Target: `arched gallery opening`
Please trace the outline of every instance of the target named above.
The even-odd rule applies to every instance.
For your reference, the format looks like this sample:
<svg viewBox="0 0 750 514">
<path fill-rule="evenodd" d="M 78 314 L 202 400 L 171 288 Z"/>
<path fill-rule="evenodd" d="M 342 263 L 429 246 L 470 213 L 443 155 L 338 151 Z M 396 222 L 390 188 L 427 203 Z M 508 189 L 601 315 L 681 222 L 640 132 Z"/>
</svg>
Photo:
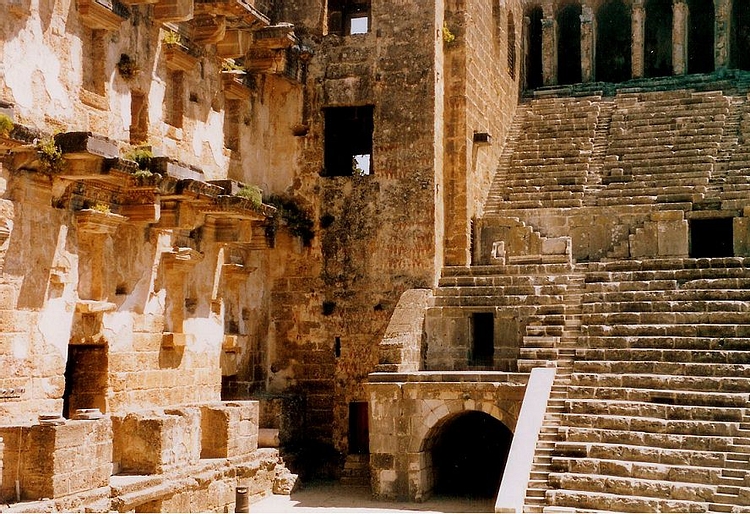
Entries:
<svg viewBox="0 0 750 514">
<path fill-rule="evenodd" d="M 596 74 L 596 79 L 600 81 L 620 82 L 630 79 L 631 75 L 631 18 L 630 9 L 620 0 L 609 0 L 601 6 L 597 13 Z"/>
<path fill-rule="evenodd" d="M 427 441 L 428 449 L 431 453 L 434 484 L 433 493 L 437 495 L 485 498 L 493 497 L 497 494 L 512 440 L 513 434 L 504 424 L 493 417 L 481 411 L 466 411 L 446 419 L 433 429 L 433 434 Z"/>
<path fill-rule="evenodd" d="M 714 40 L 715 12 L 713 2 L 708 2 L 704 0 L 688 0 L 689 13 L 688 30 L 688 73 L 708 73 L 713 72 L 715 67 Z"/>
<path fill-rule="evenodd" d="M 734 1 L 733 6 L 731 26 L 731 44 L 730 55 L 732 67 L 744 70 L 750 70 L 750 2 L 746 1 Z"/>
<path fill-rule="evenodd" d="M 543 86 L 542 55 L 542 26 L 543 12 L 541 6 L 537 6 L 526 12 L 526 16 L 530 21 L 528 28 L 526 50 L 526 86 L 529 90 Z"/>
<path fill-rule="evenodd" d="M 667 76 L 672 74 L 672 39 L 673 17 L 672 0 L 648 0 L 645 5 L 646 18 L 645 23 L 644 58 L 644 72 L 646 77 L 652 77 Z"/>
<path fill-rule="evenodd" d="M 581 82 L 581 23 L 580 19 L 582 11 L 581 5 L 577 3 L 570 3 L 561 8 L 557 16 L 558 38 L 558 84 L 572 84 Z"/>
</svg>

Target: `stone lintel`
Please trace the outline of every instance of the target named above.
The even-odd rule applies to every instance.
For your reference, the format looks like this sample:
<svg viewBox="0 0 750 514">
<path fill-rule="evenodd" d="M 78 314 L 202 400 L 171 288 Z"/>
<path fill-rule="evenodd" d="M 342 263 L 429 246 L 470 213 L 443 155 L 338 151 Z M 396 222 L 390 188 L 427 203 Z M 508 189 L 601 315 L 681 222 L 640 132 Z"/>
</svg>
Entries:
<svg viewBox="0 0 750 514">
<path fill-rule="evenodd" d="M 93 134 L 89 132 L 69 132 L 65 133 L 61 133 L 55 136 L 55 143 L 64 155 L 66 159 L 89 158 L 112 159 L 119 157 L 119 150 L 116 142 L 103 136 Z"/>
<path fill-rule="evenodd" d="M 198 181 L 202 181 L 204 177 L 203 171 L 198 168 L 178 161 L 168 157 L 161 156 L 152 158 L 151 163 L 151 171 L 160 174 L 166 178 L 185 179 L 189 179 Z"/>
</svg>

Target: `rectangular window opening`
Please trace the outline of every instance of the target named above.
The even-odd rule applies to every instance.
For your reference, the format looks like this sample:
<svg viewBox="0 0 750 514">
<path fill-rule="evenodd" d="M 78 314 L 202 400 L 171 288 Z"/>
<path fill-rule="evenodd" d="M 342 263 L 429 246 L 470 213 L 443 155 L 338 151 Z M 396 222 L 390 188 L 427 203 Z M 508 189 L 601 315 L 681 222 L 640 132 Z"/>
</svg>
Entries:
<svg viewBox="0 0 750 514">
<path fill-rule="evenodd" d="M 328 0 L 327 33 L 331 34 L 346 35 L 350 35 L 365 34 L 369 32 L 371 27 L 370 14 L 371 5 L 369 0 Z"/>
<path fill-rule="evenodd" d="M 726 257 L 730 257 L 734 256 L 733 218 L 712 218 L 708 219 L 696 219 L 690 220 L 690 247 L 689 256 L 695 258 Z"/>
<path fill-rule="evenodd" d="M 324 176 L 361 176 L 373 174 L 373 106 L 360 106 L 358 107 L 333 107 L 324 109 L 325 128 L 324 133 Z"/>
</svg>

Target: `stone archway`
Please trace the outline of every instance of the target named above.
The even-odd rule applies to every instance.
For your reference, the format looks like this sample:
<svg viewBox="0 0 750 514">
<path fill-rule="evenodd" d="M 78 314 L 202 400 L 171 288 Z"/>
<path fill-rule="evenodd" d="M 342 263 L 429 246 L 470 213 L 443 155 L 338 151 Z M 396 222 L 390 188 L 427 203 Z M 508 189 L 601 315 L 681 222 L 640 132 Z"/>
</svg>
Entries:
<svg viewBox="0 0 750 514">
<path fill-rule="evenodd" d="M 582 8 L 580 3 L 574 2 L 563 6 L 557 14 L 558 37 L 557 41 L 558 47 L 557 51 L 558 59 L 558 85 L 571 84 L 581 82 L 581 21 Z"/>
<path fill-rule="evenodd" d="M 432 489 L 435 494 L 453 496 L 489 498 L 496 495 L 501 481 L 513 436 L 509 428 L 496 418 L 482 411 L 470 410 L 447 416 L 434 426 L 423 442 L 423 451 L 430 456 L 432 467 Z"/>
<path fill-rule="evenodd" d="M 632 59 L 631 52 L 632 42 L 631 15 L 629 7 L 620 0 L 607 0 L 600 8 L 597 13 L 596 62 L 596 81 L 621 82 L 631 78 L 631 65 Z"/>
</svg>

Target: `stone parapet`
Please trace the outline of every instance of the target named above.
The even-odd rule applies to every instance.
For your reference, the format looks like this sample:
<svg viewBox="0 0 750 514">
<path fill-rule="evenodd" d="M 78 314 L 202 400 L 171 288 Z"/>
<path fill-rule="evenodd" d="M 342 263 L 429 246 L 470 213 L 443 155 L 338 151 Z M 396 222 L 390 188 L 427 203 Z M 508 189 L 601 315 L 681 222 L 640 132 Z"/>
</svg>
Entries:
<svg viewBox="0 0 750 514">
<path fill-rule="evenodd" d="M 258 449 L 259 401 L 237 401 L 212 404 L 201 407 L 201 458 L 230 458 L 248 454 Z"/>
</svg>

